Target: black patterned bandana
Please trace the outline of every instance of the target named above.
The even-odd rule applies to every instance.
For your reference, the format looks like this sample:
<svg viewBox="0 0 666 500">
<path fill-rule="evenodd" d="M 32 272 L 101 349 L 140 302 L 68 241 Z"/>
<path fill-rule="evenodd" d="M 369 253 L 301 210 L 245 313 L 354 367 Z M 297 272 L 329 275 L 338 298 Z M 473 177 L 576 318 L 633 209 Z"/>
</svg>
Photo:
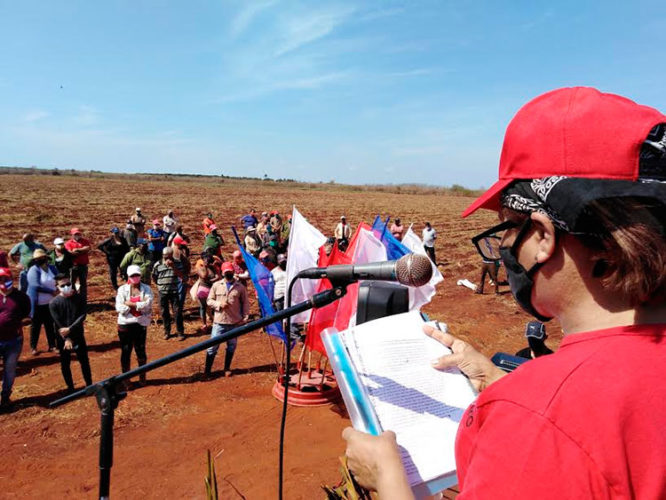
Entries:
<svg viewBox="0 0 666 500">
<path fill-rule="evenodd" d="M 652 129 L 641 149 L 639 164 L 639 179 L 635 181 L 556 176 L 516 181 L 504 190 L 501 197 L 502 206 L 524 213 L 541 212 L 547 215 L 556 227 L 571 233 L 577 232 L 586 233 L 594 232 L 594 228 L 585 227 L 584 219 L 581 215 L 588 204 L 599 199 L 625 197 L 644 198 L 666 205 L 666 124 L 659 124 Z"/>
</svg>

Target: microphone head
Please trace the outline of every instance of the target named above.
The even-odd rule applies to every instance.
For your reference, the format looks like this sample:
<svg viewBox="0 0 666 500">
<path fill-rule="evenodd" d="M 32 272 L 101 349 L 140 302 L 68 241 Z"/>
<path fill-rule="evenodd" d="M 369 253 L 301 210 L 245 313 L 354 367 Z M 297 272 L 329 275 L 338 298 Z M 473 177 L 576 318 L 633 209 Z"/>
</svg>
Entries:
<svg viewBox="0 0 666 500">
<path fill-rule="evenodd" d="M 432 264 L 430 258 L 424 255 L 414 253 L 410 253 L 402 257 L 396 261 L 395 271 L 398 282 L 407 286 L 418 287 L 426 284 L 431 280 L 433 273 Z"/>
</svg>

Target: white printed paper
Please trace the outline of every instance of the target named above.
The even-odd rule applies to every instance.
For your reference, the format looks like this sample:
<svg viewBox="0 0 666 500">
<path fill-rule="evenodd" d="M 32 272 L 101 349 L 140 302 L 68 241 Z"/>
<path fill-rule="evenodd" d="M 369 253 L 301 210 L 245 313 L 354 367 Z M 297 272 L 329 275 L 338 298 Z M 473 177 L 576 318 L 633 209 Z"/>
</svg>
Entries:
<svg viewBox="0 0 666 500">
<path fill-rule="evenodd" d="M 447 348 L 424 334 L 422 328 L 424 323 L 417 311 L 390 316 L 356 326 L 342 333 L 343 340 L 362 382 L 365 387 L 383 430 L 393 430 L 396 434 L 398 443 L 401 447 L 403 462 L 411 485 L 419 484 L 455 470 L 454 446 L 458 425 L 465 409 L 475 399 L 475 392 L 467 379 L 457 370 L 443 372 L 433 369 L 430 361 L 451 352 Z"/>
</svg>

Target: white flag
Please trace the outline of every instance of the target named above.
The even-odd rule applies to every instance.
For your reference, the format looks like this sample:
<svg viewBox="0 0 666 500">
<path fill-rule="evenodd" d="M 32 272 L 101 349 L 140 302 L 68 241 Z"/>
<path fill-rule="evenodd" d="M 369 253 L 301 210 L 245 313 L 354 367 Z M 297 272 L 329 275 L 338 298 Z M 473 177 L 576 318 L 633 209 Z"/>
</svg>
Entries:
<svg viewBox="0 0 666 500">
<path fill-rule="evenodd" d="M 433 273 L 431 280 L 427 284 L 420 287 L 410 287 L 409 292 L 410 310 L 419 309 L 424 305 L 430 302 L 436 291 L 435 286 L 443 280 L 443 277 L 434 263 L 431 262 Z M 424 248 L 421 239 L 413 231 L 411 225 L 405 234 L 401 242 L 412 252 L 418 254 L 427 255 Z"/>
<path fill-rule="evenodd" d="M 361 228 L 355 249 L 352 261 L 354 265 L 386 261 L 387 257 L 386 247 L 384 245 L 373 233 L 374 232 Z"/>
<path fill-rule="evenodd" d="M 319 254 L 319 248 L 325 243 L 327 238 L 316 228 L 309 223 L 294 206 L 293 209 L 291 226 L 289 238 L 287 268 L 287 288 L 298 273 L 303 270 L 312 267 L 316 267 Z M 291 305 L 307 300 L 315 294 L 319 284 L 319 280 L 299 279 L 293 287 Z M 292 322 L 303 323 L 309 320 L 311 309 L 293 316 Z"/>
</svg>

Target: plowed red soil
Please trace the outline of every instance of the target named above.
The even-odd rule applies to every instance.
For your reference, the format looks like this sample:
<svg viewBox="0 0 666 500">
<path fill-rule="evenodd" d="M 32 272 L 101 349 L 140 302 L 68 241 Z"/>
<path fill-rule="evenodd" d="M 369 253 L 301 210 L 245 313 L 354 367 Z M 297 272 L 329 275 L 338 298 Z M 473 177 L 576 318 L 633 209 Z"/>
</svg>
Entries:
<svg viewBox="0 0 666 500">
<path fill-rule="evenodd" d="M 471 235 L 497 222 L 490 212 L 463 221 L 459 215 L 470 198 L 425 194 L 392 194 L 384 192 L 351 192 L 331 186 L 283 188 L 278 182 L 186 181 L 56 176 L 7 176 L 0 176 L 0 248 L 8 250 L 30 229 L 49 249 L 55 236 L 67 237 L 70 227 L 77 226 L 97 245 L 114 225 L 121 226 L 138 205 L 150 220 L 173 208 L 193 241 L 193 251 L 200 251 L 203 240 L 201 221 L 205 212 L 212 211 L 226 241 L 225 255 L 234 250 L 230 228 L 251 207 L 288 214 L 294 204 L 319 229 L 330 234 L 342 212 L 353 226 L 362 220 L 371 222 L 376 214 L 400 216 L 405 223 L 413 222 L 419 235 L 427 219 L 438 230 L 437 253 L 445 279 L 432 303 L 423 310 L 433 318 L 448 323 L 450 330 L 489 355 L 497 351 L 513 353 L 524 346 L 523 329 L 530 318 L 519 310 L 508 292 L 497 296 L 487 284 L 485 296 L 455 284 L 461 278 L 478 281 L 480 260 L 470 242 Z M 270 393 L 277 376 L 269 338 L 258 332 L 240 338 L 234 362 L 234 377 L 200 381 L 204 357 L 203 353 L 151 372 L 147 387 L 132 389 L 116 410 L 115 447 L 111 492 L 115 498 L 203 498 L 207 448 L 214 454 L 221 498 L 276 498 L 277 490 L 278 437 L 281 405 Z M 50 410 L 47 403 L 65 394 L 57 352 L 29 356 L 28 327 L 14 388 L 12 413 L 0 415 L 0 498 L 94 498 L 97 493 L 98 469 L 99 412 L 93 397 Z M 291 499 L 324 498 L 319 485 L 339 482 L 338 458 L 345 450 L 339 433 L 350 423 L 343 407 L 327 406 L 312 408 L 290 407 L 287 422 L 285 460 L 285 497 Z M 102 253 L 92 253 L 89 282 L 90 311 L 85 328 L 94 380 L 99 380 L 120 372 L 120 356 L 112 291 Z M 163 340 L 160 324 L 149 327 L 147 349 L 150 361 L 205 339 L 198 331 L 198 312 L 188 297 L 186 316 L 187 341 Z M 557 324 L 548 324 L 551 345 L 554 349 L 562 338 Z M 71 365 L 78 388 L 84 386 L 77 361 Z M 42 333 L 39 349 L 46 351 L 46 341 Z"/>
</svg>

